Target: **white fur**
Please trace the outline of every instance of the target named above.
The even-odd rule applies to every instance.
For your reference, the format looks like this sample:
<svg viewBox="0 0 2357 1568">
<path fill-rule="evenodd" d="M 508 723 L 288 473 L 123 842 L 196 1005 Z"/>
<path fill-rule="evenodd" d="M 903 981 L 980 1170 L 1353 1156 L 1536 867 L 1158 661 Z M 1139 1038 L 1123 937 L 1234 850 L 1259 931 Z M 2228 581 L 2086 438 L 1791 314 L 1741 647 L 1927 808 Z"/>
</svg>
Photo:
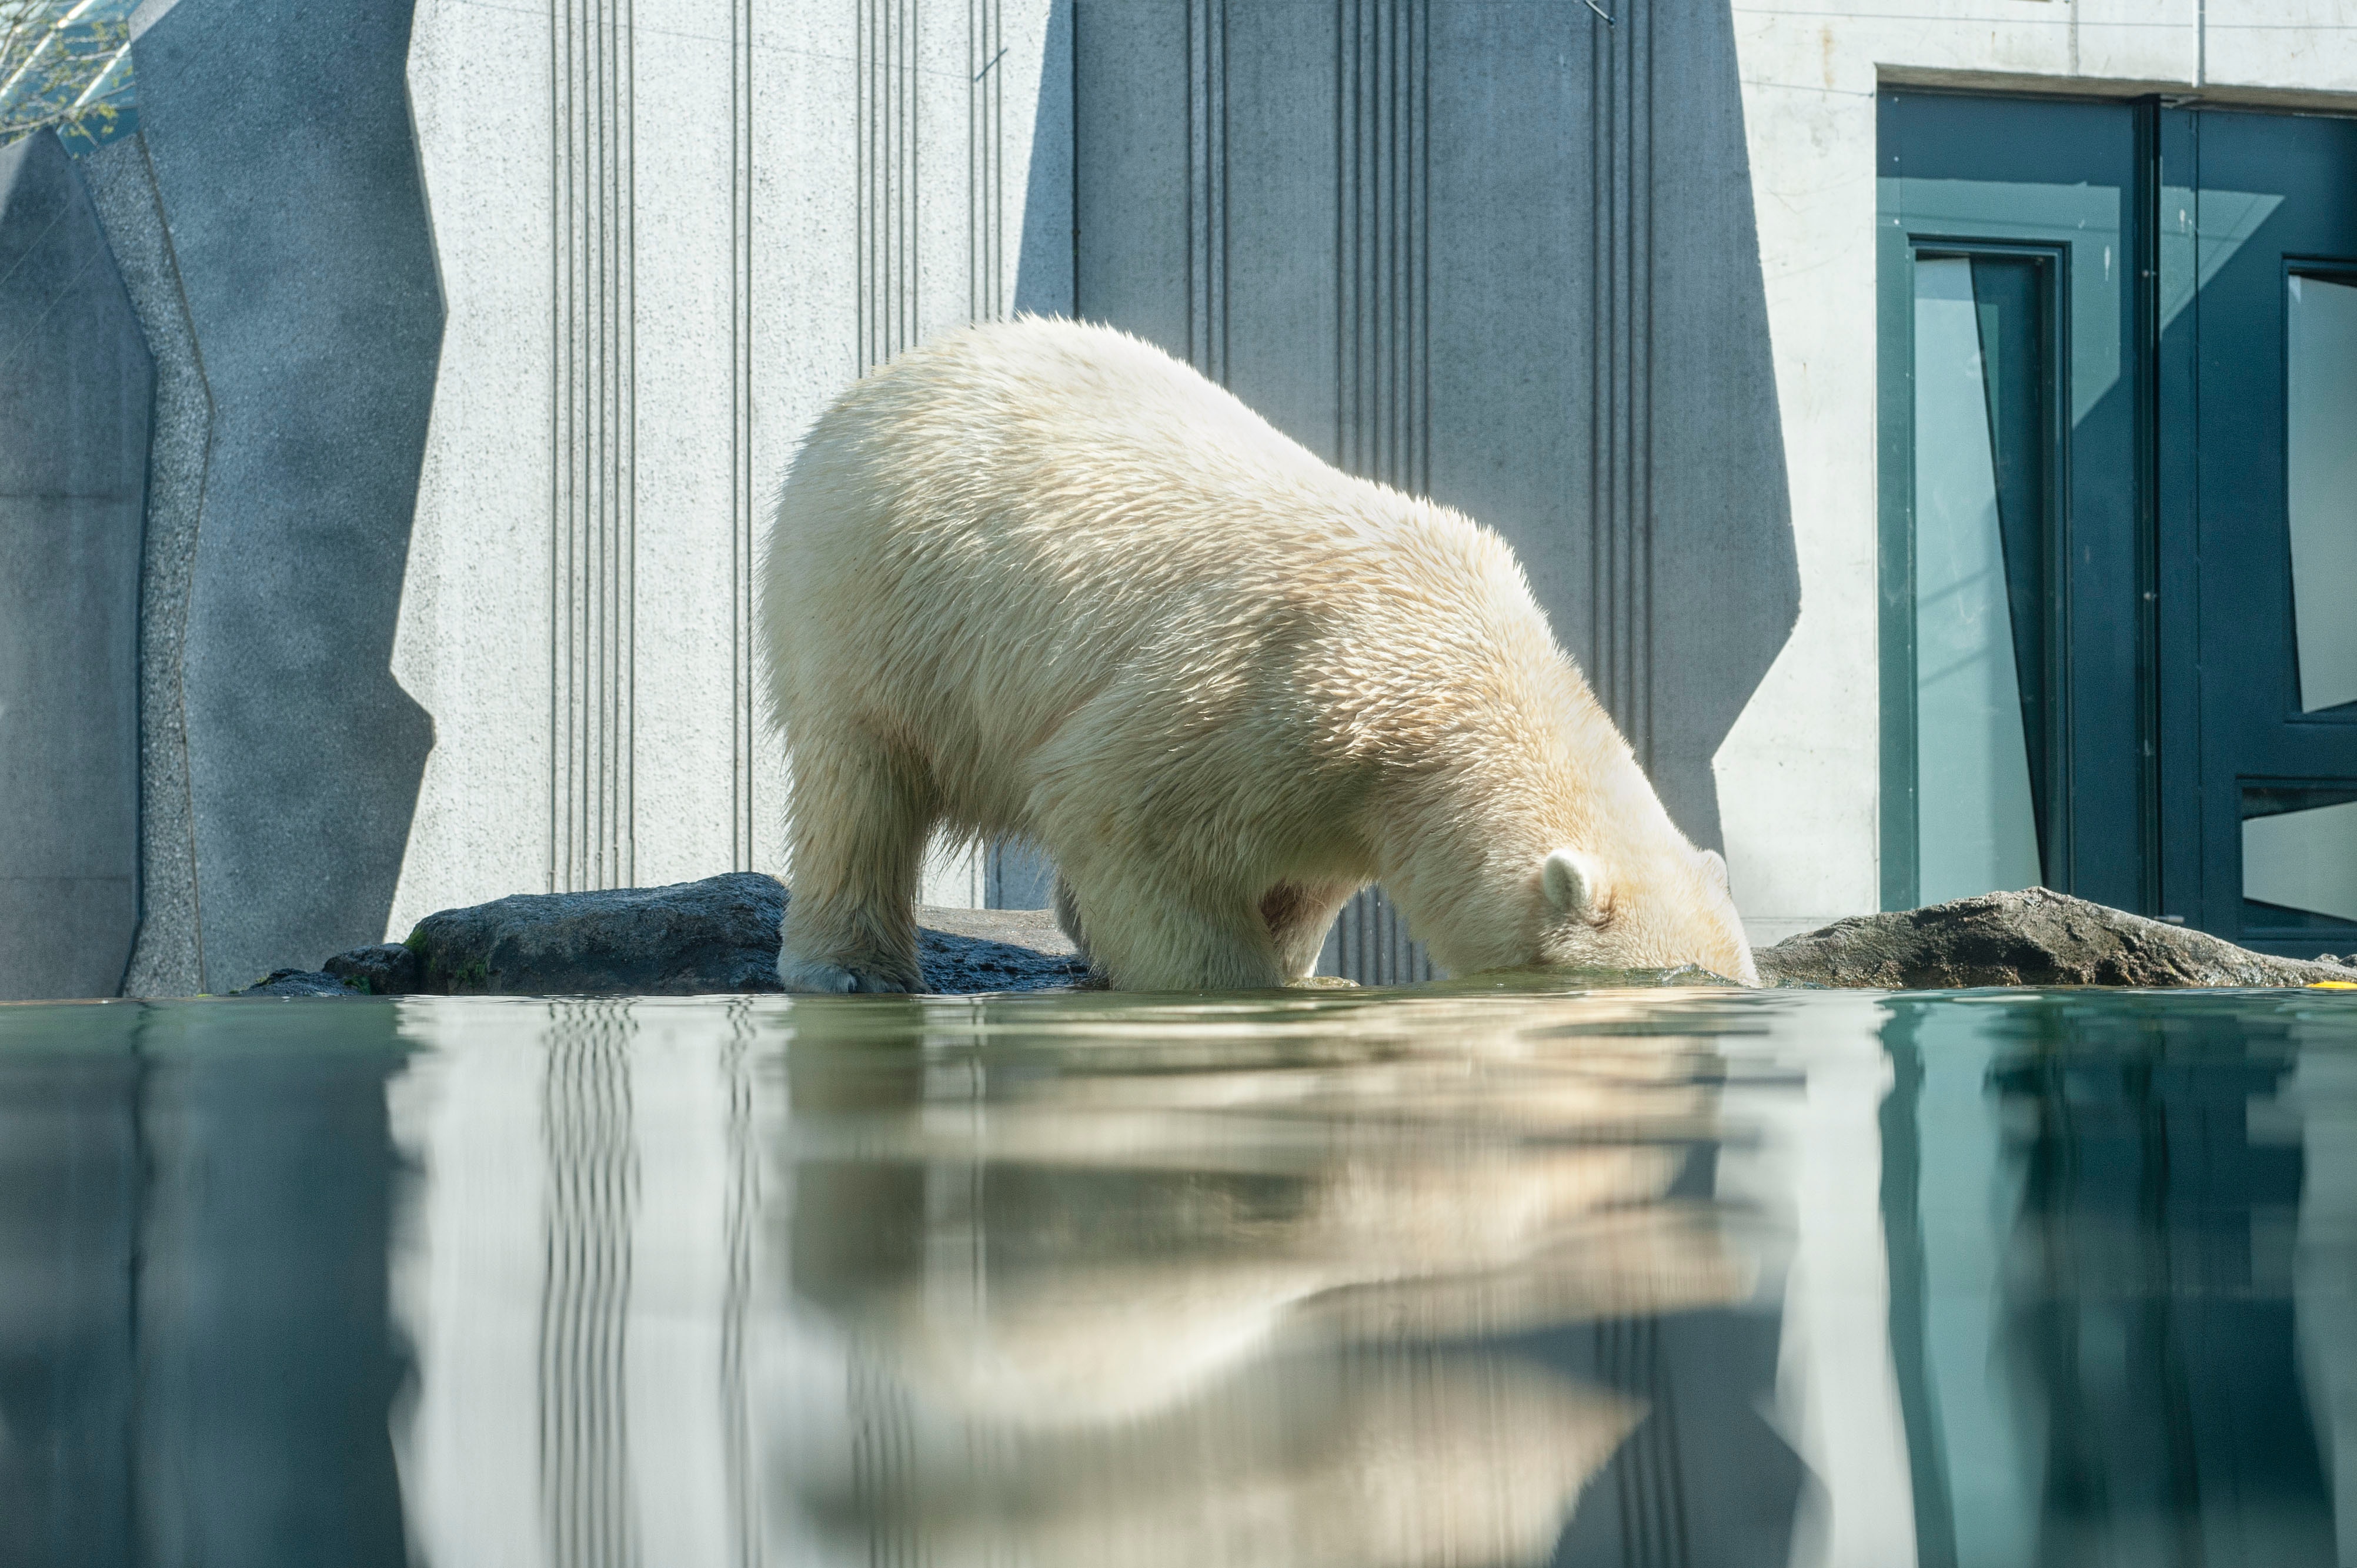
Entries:
<svg viewBox="0 0 2357 1568">
<path fill-rule="evenodd" d="M 1692 961 L 1751 983 L 1757 975 L 1725 886 L 1677 830 L 1548 627 L 1504 542 L 1448 508 L 1342 474 L 1278 433 L 1232 396 L 1153 347 L 1106 328 L 1032 318 L 963 330 L 910 351 L 847 391 L 815 424 L 784 489 L 760 584 L 770 701 L 791 754 L 793 890 L 779 972 L 791 990 L 920 990 L 912 910 L 921 852 L 937 824 L 972 839 L 1022 836 L 1046 848 L 1062 873 L 1058 908 L 1096 969 L 1119 989 L 1269 986 L 1308 972 L 1340 904 L 1369 881 L 1382 881 L 1441 968 L 1458 972 L 1532 963 L 1663 966 Z M 1566 846 L 1579 856 L 1587 901 L 1571 913 L 1548 903 L 1546 857 Z"/>
</svg>

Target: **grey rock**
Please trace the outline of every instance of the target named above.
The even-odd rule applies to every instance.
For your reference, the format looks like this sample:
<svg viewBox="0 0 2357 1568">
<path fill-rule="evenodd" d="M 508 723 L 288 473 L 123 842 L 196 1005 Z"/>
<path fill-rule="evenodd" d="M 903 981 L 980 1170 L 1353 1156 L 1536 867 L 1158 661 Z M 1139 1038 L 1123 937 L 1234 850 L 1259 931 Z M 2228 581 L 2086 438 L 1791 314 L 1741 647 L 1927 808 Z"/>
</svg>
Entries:
<svg viewBox="0 0 2357 1568">
<path fill-rule="evenodd" d="M 389 943 L 360 948 L 328 959 L 323 965 L 323 971 L 355 989 L 370 994 L 386 995 L 404 994 L 420 991 L 423 982 L 423 966 L 417 954 L 405 945 Z"/>
<path fill-rule="evenodd" d="M 1912 910 L 1852 918 L 1791 939 L 1755 955 L 1766 984 L 1908 989 L 1989 986 L 2287 987 L 2351 977 L 2346 968 L 2255 953 L 2206 933 L 2147 918 L 2042 888 L 1982 895 Z"/>
<path fill-rule="evenodd" d="M 240 997 L 317 998 L 321 997 L 350 998 L 362 993 L 331 973 L 280 968 L 248 987 L 230 994 Z"/>
<path fill-rule="evenodd" d="M 417 961 L 413 990 L 448 993 L 661 994 L 777 992 L 776 958 L 788 893 L 774 878 L 757 873 L 734 873 L 668 886 L 551 895 L 522 895 L 427 916 L 403 945 Z M 929 987 L 943 994 L 1034 990 L 1074 984 L 1086 975 L 1078 959 L 984 935 L 927 929 L 920 931 L 920 962 Z M 384 950 L 368 948 L 330 961 L 358 973 Z M 400 972 L 388 956 L 380 969 L 367 969 L 372 986 L 381 975 L 389 988 Z M 956 911 L 960 925 L 978 933 L 990 923 L 972 919 L 989 911 Z M 1037 922 L 1002 921 L 998 929 L 1028 934 Z"/>
</svg>

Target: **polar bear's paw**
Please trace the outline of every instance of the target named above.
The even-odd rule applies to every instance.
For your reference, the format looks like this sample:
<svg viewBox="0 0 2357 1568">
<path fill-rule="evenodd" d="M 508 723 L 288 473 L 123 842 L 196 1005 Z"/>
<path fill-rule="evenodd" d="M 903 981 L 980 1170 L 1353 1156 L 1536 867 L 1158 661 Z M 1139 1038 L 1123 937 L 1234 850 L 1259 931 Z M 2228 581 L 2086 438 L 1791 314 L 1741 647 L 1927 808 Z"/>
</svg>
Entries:
<svg viewBox="0 0 2357 1568">
<path fill-rule="evenodd" d="M 862 993 L 909 993 L 924 990 L 921 982 L 885 972 L 881 970 L 849 966 L 822 959 L 810 959 L 781 951 L 777 969 L 783 990 L 791 993 L 832 994 Z"/>
</svg>

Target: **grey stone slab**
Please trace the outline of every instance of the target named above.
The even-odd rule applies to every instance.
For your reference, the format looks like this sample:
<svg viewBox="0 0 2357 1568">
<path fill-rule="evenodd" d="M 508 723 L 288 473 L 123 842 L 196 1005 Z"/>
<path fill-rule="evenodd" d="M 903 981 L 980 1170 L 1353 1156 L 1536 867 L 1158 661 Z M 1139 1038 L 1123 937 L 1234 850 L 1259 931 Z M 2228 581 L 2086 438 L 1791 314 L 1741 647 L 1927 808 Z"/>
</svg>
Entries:
<svg viewBox="0 0 2357 1568">
<path fill-rule="evenodd" d="M 229 981 L 264 972 L 285 951 L 382 939 L 432 728 L 388 671 L 441 335 L 443 308 L 404 87 L 411 7 L 402 0 L 183 0 L 144 27 L 135 44 L 143 134 L 212 405 L 211 443 L 190 582 L 183 676 L 197 886 L 207 976 Z"/>
<path fill-rule="evenodd" d="M 1074 164 L 1072 45 L 1072 0 L 1049 0 L 1042 41 L 1040 78 L 1037 96 L 1029 106 L 1033 119 L 1012 304 L 1018 314 L 1072 315 Z"/>
<path fill-rule="evenodd" d="M 1329 461 L 1339 461 L 1338 317 L 1337 134 L 1334 6 L 1286 3 L 1228 6 L 1223 28 L 1226 58 L 1220 97 L 1224 106 L 1222 207 L 1216 222 L 1221 290 L 1215 311 L 1226 385 L 1278 427 Z"/>
<path fill-rule="evenodd" d="M 136 636 L 142 504 L 152 380 L 146 349 L 80 176 L 52 134 L 43 133 L 0 149 L 0 999 L 108 996 L 119 991 L 137 918 L 137 732 Z"/>
<path fill-rule="evenodd" d="M 978 909 L 963 909 L 920 906 L 916 914 L 922 930 L 1029 949 L 1041 953 L 1060 956 L 1072 955 L 1077 949 L 1057 923 L 1052 909 L 1043 907 L 1000 907 Z"/>
<path fill-rule="evenodd" d="M 155 380 L 139 598 L 140 829 L 139 927 L 124 987 L 127 995 L 188 995 L 210 990 L 203 972 L 182 682 L 188 605 L 210 428 L 210 404 L 142 138 L 135 132 L 78 160 L 153 360 Z"/>
</svg>

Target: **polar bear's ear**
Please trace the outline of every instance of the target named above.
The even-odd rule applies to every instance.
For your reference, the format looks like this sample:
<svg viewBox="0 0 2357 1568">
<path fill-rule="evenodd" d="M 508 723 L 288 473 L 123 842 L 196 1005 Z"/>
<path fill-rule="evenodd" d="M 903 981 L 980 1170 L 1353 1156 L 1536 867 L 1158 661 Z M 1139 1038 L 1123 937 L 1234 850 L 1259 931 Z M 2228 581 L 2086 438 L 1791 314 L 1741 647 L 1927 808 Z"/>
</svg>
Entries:
<svg viewBox="0 0 2357 1568">
<path fill-rule="evenodd" d="M 1549 905 L 1561 914 L 1590 918 L 1600 905 L 1603 891 L 1601 867 L 1595 858 L 1574 849 L 1560 848 L 1549 853 L 1543 865 L 1543 886 Z"/>
<path fill-rule="evenodd" d="M 1718 852 L 1706 848 L 1699 853 L 1707 875 L 1723 891 L 1729 887 L 1729 875 L 1726 861 Z"/>
</svg>

